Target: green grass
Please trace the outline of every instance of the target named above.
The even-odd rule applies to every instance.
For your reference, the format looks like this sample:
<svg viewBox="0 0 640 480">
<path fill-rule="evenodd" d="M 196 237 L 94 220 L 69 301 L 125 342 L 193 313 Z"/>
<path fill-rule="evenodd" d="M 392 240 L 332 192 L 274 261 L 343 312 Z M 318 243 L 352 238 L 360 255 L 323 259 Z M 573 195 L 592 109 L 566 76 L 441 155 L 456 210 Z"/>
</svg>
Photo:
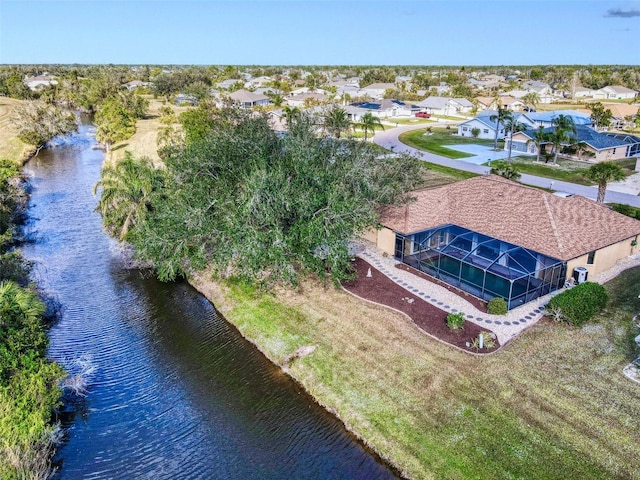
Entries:
<svg viewBox="0 0 640 480">
<path fill-rule="evenodd" d="M 316 345 L 315 352 L 292 363 L 289 372 L 321 403 L 328 406 L 358 435 L 413 479 L 519 478 L 554 479 L 578 478 L 585 479 L 633 478 L 640 469 L 637 447 L 640 424 L 640 404 L 637 400 L 637 386 L 621 374 L 621 368 L 634 358 L 632 314 L 640 311 L 637 287 L 640 283 L 640 267 L 625 272 L 606 285 L 611 301 L 606 311 L 594 321 L 581 328 L 541 320 L 496 354 L 483 357 L 467 355 L 421 334 L 409 319 L 382 307 L 373 306 L 333 288 L 305 281 L 297 291 L 281 290 L 274 296 L 235 285 L 211 289 L 218 292 L 213 300 L 229 320 L 276 362 L 302 345 Z"/>
<path fill-rule="evenodd" d="M 435 120 L 416 117 L 411 118 L 398 118 L 400 119 L 392 118 L 387 118 L 382 121 L 389 124 L 410 125 L 419 125 L 423 124 L 428 125 L 437 121 Z"/>
<path fill-rule="evenodd" d="M 547 164 L 534 162 L 536 157 L 530 156 L 517 156 L 511 159 L 516 164 L 520 172 L 556 180 L 564 181 L 587 186 L 591 186 L 596 184 L 585 176 L 585 173 L 592 164 L 567 159 L 559 158 L 557 166 L 552 166 L 551 161 Z M 627 176 L 634 173 L 635 159 L 625 159 L 614 162 L 620 165 Z"/>
<path fill-rule="evenodd" d="M 458 131 L 453 128 L 449 130 L 442 128 L 433 128 L 430 135 L 425 135 L 428 130 L 417 130 L 403 133 L 399 136 L 399 140 L 403 143 L 412 147 L 418 149 L 453 159 L 458 159 L 472 157 L 473 155 L 444 147 L 443 145 L 470 144 L 476 144 L 492 146 L 494 141 L 465 137 L 461 137 L 453 134 Z"/>
<path fill-rule="evenodd" d="M 445 166 L 429 162 L 424 162 L 427 168 L 432 171 L 452 177 L 456 179 L 461 180 L 472 178 L 478 176 L 478 175 L 474 173 Z"/>
</svg>

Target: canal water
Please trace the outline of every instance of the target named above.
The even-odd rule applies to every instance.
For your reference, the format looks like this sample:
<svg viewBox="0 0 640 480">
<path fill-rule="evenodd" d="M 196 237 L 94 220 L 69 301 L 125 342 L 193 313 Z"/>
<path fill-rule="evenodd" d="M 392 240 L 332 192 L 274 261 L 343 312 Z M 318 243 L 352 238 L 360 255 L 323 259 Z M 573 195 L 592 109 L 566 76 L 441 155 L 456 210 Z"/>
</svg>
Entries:
<svg viewBox="0 0 640 480">
<path fill-rule="evenodd" d="M 135 269 L 127 268 L 119 244 L 104 234 L 92 190 L 99 177 L 104 152 L 93 149 L 92 127 L 85 122 L 78 133 L 54 148 L 43 151 L 25 166 L 33 187 L 27 233 L 32 240 L 24 249 L 25 256 L 35 263 L 34 280 L 61 305 L 60 319 L 51 330 L 49 355 L 74 373 L 83 364 L 90 380 L 85 398 L 76 397 L 73 414 L 66 416 L 67 438 L 56 457 L 60 468 L 57 479 L 382 479 L 395 478 L 393 473 L 379 462 L 345 431 L 341 424 L 323 410 L 220 317 L 209 302 L 186 283 L 161 283 Z"/>
</svg>

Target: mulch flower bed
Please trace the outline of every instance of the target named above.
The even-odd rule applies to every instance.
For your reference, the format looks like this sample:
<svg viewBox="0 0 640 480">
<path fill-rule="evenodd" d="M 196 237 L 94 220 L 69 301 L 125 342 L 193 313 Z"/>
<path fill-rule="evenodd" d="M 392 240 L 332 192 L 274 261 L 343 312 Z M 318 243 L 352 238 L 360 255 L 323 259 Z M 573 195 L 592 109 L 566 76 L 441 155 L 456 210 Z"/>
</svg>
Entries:
<svg viewBox="0 0 640 480">
<path fill-rule="evenodd" d="M 487 306 L 487 302 L 484 301 L 455 287 L 416 269 L 406 264 L 401 263 L 396 265 L 396 268 L 406 271 L 438 285 L 459 296 L 484 313 L 488 313 Z"/>
<path fill-rule="evenodd" d="M 465 322 L 462 329 L 454 330 L 449 329 L 446 324 L 447 312 L 413 294 L 393 281 L 361 258 L 357 258 L 352 262 L 357 275 L 355 279 L 341 284 L 348 291 L 357 296 L 376 303 L 391 307 L 408 315 L 419 328 L 442 341 L 474 353 L 487 353 L 499 347 L 499 342 L 495 339 L 496 347 L 491 350 L 484 349 L 479 351 L 467 346 L 467 342 L 471 343 L 482 331 L 489 331 L 469 321 Z M 370 267 L 373 276 L 367 278 L 367 272 Z"/>
</svg>

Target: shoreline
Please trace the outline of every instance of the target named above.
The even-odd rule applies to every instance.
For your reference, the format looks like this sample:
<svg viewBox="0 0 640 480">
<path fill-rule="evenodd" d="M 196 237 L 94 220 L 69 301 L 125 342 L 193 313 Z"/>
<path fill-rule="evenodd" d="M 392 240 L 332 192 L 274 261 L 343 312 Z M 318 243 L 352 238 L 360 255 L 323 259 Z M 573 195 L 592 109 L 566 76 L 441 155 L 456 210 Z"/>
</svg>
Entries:
<svg viewBox="0 0 640 480">
<path fill-rule="evenodd" d="M 309 399 L 324 410 L 338 421 L 349 435 L 362 446 L 364 450 L 370 454 L 380 463 L 401 479 L 412 479 L 409 475 L 388 457 L 379 452 L 369 441 L 353 429 L 347 420 L 340 416 L 336 409 L 326 404 L 316 397 L 300 378 L 293 375 L 288 365 L 295 362 L 299 357 L 294 357 L 290 362 L 284 361 L 287 365 L 283 365 L 277 358 L 273 358 L 266 349 L 253 338 L 249 337 L 243 330 L 223 312 L 233 309 L 226 302 L 223 291 L 225 287 L 219 283 L 205 278 L 202 273 L 191 273 L 186 281 L 197 291 L 207 299 L 221 315 L 228 324 L 257 349 L 264 357 L 297 385 L 307 395 Z"/>
</svg>

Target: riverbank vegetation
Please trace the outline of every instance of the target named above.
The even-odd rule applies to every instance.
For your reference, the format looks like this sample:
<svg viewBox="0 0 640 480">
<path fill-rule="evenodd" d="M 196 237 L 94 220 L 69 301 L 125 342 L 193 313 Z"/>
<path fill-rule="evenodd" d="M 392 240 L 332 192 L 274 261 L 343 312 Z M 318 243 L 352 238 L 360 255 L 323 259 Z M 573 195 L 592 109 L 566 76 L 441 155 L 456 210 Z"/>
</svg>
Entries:
<svg viewBox="0 0 640 480">
<path fill-rule="evenodd" d="M 45 359 L 48 340 L 46 333 L 45 306 L 29 283 L 28 266 L 15 248 L 17 224 L 26 206 L 26 196 L 22 188 L 19 163 L 4 158 L 0 163 L 0 477 L 4 479 L 47 478 L 50 471 L 50 460 L 54 445 L 56 427 L 51 423 L 52 411 L 58 404 L 61 394 L 58 384 L 63 376 L 63 370 L 56 364 Z"/>
</svg>

